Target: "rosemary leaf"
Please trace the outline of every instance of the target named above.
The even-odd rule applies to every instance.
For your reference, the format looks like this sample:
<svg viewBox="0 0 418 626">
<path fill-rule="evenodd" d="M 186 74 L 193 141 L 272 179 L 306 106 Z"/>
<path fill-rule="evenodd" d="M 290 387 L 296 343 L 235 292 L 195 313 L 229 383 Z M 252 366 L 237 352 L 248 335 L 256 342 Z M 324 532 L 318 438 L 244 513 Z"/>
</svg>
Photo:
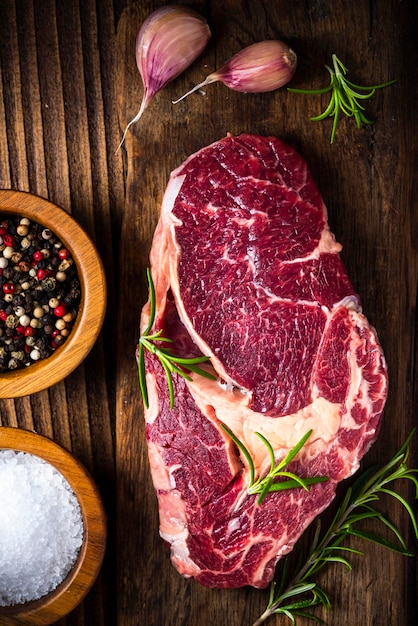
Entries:
<svg viewBox="0 0 418 626">
<path fill-rule="evenodd" d="M 302 487 L 305 491 L 309 491 L 309 486 L 315 484 L 328 481 L 328 477 L 324 476 L 319 476 L 304 478 L 299 477 L 294 474 L 286 472 L 282 472 L 281 475 L 290 477 L 288 481 L 276 482 L 270 484 L 269 492 L 273 492 L 285 490 L 291 488 Z M 250 489 L 251 494 L 260 492 L 254 489 Z"/>
<path fill-rule="evenodd" d="M 350 532 L 351 535 L 361 538 L 373 543 L 380 545 L 405 556 L 412 556 L 415 554 L 408 550 L 405 545 L 405 542 L 402 538 L 401 542 L 402 544 L 400 547 L 396 544 L 370 532 L 366 533 L 358 530 L 352 529 Z"/>
<path fill-rule="evenodd" d="M 221 422 L 220 426 L 232 440 L 235 444 L 242 452 L 248 464 L 250 472 L 250 487 L 254 483 L 255 477 L 255 469 L 251 454 L 250 453 L 245 446 L 235 435 L 229 427 L 225 424 Z"/>
<path fill-rule="evenodd" d="M 138 364 L 138 368 L 140 387 L 145 407 L 148 409 L 149 407 L 149 401 L 146 383 L 146 376 L 145 363 L 144 350 L 143 345 L 139 345 Z"/>
<path fill-rule="evenodd" d="M 146 330 L 144 332 L 144 336 L 148 335 L 151 329 L 155 319 L 156 297 L 154 284 L 151 276 L 151 272 L 150 268 L 147 268 L 147 278 L 148 284 L 150 305 L 149 320 Z"/>
<path fill-rule="evenodd" d="M 156 295 L 150 269 L 147 267 L 147 276 L 149 291 L 149 297 L 150 307 L 148 324 L 144 332 L 139 339 L 138 362 L 138 371 L 140 387 L 145 408 L 149 408 L 149 400 L 146 382 L 145 351 L 146 350 L 157 357 L 164 371 L 167 381 L 169 396 L 170 409 L 173 409 L 175 397 L 174 390 L 174 385 L 172 375 L 177 374 L 187 380 L 192 380 L 188 372 L 192 372 L 212 380 L 216 380 L 215 376 L 202 368 L 198 367 L 198 364 L 209 361 L 210 357 L 206 356 L 186 358 L 177 356 L 167 347 L 161 344 L 169 343 L 173 343 L 173 339 L 163 336 L 163 329 L 150 333 L 155 321 L 156 305 Z"/>
<path fill-rule="evenodd" d="M 309 95 L 317 95 L 330 93 L 330 100 L 324 111 L 319 115 L 311 117 L 311 121 L 321 121 L 329 117 L 334 117 L 333 122 L 330 141 L 331 145 L 334 142 L 339 118 L 340 111 L 348 117 L 354 117 L 357 128 L 361 128 L 362 124 L 368 125 L 372 124 L 372 120 L 368 119 L 363 112 L 366 108 L 358 101 L 370 99 L 374 95 L 376 90 L 386 87 L 393 84 L 398 81 L 393 80 L 377 85 L 366 87 L 354 84 L 346 78 L 347 69 L 340 60 L 334 53 L 332 56 L 333 67 L 325 66 L 330 75 L 330 82 L 327 87 L 319 89 L 310 89 L 288 88 L 288 91 L 295 93 Z"/>
<path fill-rule="evenodd" d="M 174 390 L 172 377 L 170 368 L 166 362 L 164 360 L 160 359 L 161 364 L 165 372 L 168 387 L 169 395 L 170 409 L 172 409 L 174 405 Z"/>
<path fill-rule="evenodd" d="M 342 544 L 350 536 L 385 547 L 406 556 L 411 556 L 400 530 L 377 509 L 370 504 L 379 501 L 381 495 L 389 496 L 402 505 L 411 519 L 415 534 L 418 539 L 417 523 L 410 504 L 392 488 L 386 488 L 387 484 L 403 479 L 411 481 L 418 487 L 418 469 L 407 468 L 410 442 L 415 429 L 409 435 L 397 454 L 381 469 L 369 469 L 359 476 L 352 487 L 348 489 L 327 530 L 322 534 L 320 517 L 317 521 L 314 535 L 304 563 L 300 559 L 291 575 L 290 570 L 290 561 L 289 554 L 282 562 L 282 575 L 278 586 L 276 582 L 271 583 L 268 606 L 252 626 L 259 626 L 274 614 L 282 614 L 287 616 L 294 625 L 302 614 L 301 608 L 320 606 L 327 610 L 332 606 L 328 593 L 317 585 L 312 577 L 324 566 L 339 562 L 351 571 L 352 566 L 348 559 L 349 553 L 363 555 L 363 551 Z M 393 532 L 398 543 L 390 541 L 378 534 L 357 528 L 357 524 L 365 520 L 372 520 L 383 525 Z M 305 612 L 304 616 L 317 621 L 322 621 L 316 616 Z"/>
<path fill-rule="evenodd" d="M 270 469 L 266 476 L 255 478 L 255 469 L 253 460 L 251 454 L 246 447 L 231 430 L 225 424 L 221 423 L 222 429 L 226 432 L 242 453 L 246 460 L 250 471 L 250 481 L 248 489 L 248 493 L 252 495 L 259 494 L 256 504 L 261 504 L 268 493 L 292 489 L 299 487 L 309 491 L 309 486 L 321 482 L 327 481 L 329 477 L 323 476 L 319 476 L 304 478 L 298 476 L 293 473 L 283 470 L 295 457 L 302 448 L 312 433 L 312 430 L 308 431 L 277 465 L 276 464 L 274 449 L 265 436 L 258 432 L 253 433 L 260 438 L 267 448 L 270 458 Z M 288 479 L 276 482 L 274 481 L 279 477 Z"/>
</svg>

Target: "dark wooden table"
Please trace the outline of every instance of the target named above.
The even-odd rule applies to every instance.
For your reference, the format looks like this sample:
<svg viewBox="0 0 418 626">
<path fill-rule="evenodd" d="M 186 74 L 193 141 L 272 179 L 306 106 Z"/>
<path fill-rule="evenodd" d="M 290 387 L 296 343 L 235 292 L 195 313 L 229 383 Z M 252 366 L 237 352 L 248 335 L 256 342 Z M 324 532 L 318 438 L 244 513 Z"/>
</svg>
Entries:
<svg viewBox="0 0 418 626">
<path fill-rule="evenodd" d="M 104 498 L 109 524 L 108 549 L 99 579 L 85 600 L 59 626 L 250 626 L 266 607 L 268 592 L 249 589 L 212 591 L 182 579 L 172 568 L 166 548 L 158 536 L 157 506 L 150 478 L 144 440 L 142 408 L 134 356 L 140 310 L 146 298 L 145 273 L 151 240 L 168 174 L 192 152 L 228 133 L 248 132 L 278 135 L 304 155 L 327 205 L 331 227 L 344 247 L 342 256 L 372 324 L 377 328 L 390 370 L 390 392 L 380 437 L 363 463 L 363 467 L 390 459 L 416 422 L 418 403 L 417 366 L 417 279 L 418 275 L 417 162 L 417 3 L 413 0 L 381 0 L 372 3 L 359 0 L 309 0 L 305 2 L 228 0 L 192 0 L 188 3 L 208 18 L 214 36 L 208 48 L 190 69 L 158 95 L 128 137 L 123 149 L 116 153 L 123 125 L 138 111 L 142 91 L 134 54 L 136 33 L 146 14 L 164 2 L 130 2 L 123 0 L 0 0 L 0 187 L 34 192 L 69 210 L 95 241 L 102 256 L 108 281 L 109 303 L 102 334 L 84 363 L 63 382 L 30 397 L 0 401 L 0 424 L 33 429 L 56 440 L 84 462 L 97 481 Z M 265 38 L 284 38 L 299 55 L 299 67 L 292 86 L 310 88 L 327 85 L 328 75 L 324 66 L 335 52 L 349 68 L 351 81 L 368 85 L 397 78 L 399 83 L 377 93 L 365 106 L 375 123 L 358 131 L 352 119 L 341 119 L 334 144 L 329 143 L 331 121 L 311 122 L 308 117 L 322 111 L 327 97 L 294 95 L 285 90 L 255 95 L 235 93 L 218 83 L 174 106 L 170 103 L 244 46 Z M 342 626 L 409 626 L 417 623 L 416 559 L 397 555 L 375 545 L 354 544 L 367 554 L 353 558 L 353 571 L 347 572 L 338 565 L 324 569 L 318 578 L 332 596 L 333 606 L 326 618 L 327 623 Z M 414 551 L 417 547 L 407 515 L 398 506 L 382 502 Z M 397 489 L 415 506 L 413 489 L 401 483 Z M 271 618 L 270 624 L 289 624 L 285 618 Z M 412 462 L 417 466 L 416 440 Z"/>
</svg>

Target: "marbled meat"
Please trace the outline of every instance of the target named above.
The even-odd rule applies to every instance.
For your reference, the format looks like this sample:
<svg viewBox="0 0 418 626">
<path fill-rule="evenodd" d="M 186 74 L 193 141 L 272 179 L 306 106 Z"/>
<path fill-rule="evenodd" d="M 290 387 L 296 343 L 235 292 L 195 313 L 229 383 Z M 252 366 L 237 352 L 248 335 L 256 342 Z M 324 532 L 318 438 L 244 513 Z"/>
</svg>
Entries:
<svg viewBox="0 0 418 626">
<path fill-rule="evenodd" d="M 385 359 L 374 328 L 368 323 L 340 257 L 341 247 L 328 227 L 326 207 L 302 157 L 278 138 L 245 135 L 225 137 L 191 156 L 170 176 L 150 254 L 151 269 L 157 300 L 154 330 L 161 329 L 174 340 L 170 350 L 181 356 L 208 355 L 217 380 L 209 380 L 193 373 L 191 382 L 174 375 L 175 403 L 170 410 L 167 382 L 158 360 L 148 353 L 146 361 L 149 408 L 145 411 L 146 433 L 152 477 L 158 499 L 161 537 L 170 545 L 172 562 L 181 574 L 209 587 L 268 586 L 278 560 L 291 550 L 305 529 L 333 500 L 338 482 L 354 473 L 378 434 L 388 383 Z M 312 428 L 313 433 L 290 467 L 299 476 L 327 475 L 328 481 L 310 486 L 309 493 L 300 488 L 268 494 L 260 505 L 248 491 L 249 467 L 239 450 L 219 424 L 225 423 L 251 452 L 257 472 L 266 473 L 270 463 L 267 448 L 254 433 L 258 430 L 272 443 L 278 461 Z M 149 302 L 142 311 L 141 329 L 149 322 Z"/>
</svg>

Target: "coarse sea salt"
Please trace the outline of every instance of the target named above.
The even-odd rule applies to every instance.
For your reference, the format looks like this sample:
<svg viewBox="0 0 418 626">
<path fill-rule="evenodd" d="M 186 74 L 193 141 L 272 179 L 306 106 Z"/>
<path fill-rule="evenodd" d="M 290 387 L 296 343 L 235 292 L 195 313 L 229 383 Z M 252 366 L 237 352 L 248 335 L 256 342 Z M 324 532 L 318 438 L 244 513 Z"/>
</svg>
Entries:
<svg viewBox="0 0 418 626">
<path fill-rule="evenodd" d="M 38 599 L 52 591 L 64 580 L 76 561 L 82 544 L 83 534 L 83 521 L 79 503 L 67 480 L 50 464 L 34 455 L 23 452 L 2 449 L 0 453 L 0 606 L 10 606 Z"/>
</svg>

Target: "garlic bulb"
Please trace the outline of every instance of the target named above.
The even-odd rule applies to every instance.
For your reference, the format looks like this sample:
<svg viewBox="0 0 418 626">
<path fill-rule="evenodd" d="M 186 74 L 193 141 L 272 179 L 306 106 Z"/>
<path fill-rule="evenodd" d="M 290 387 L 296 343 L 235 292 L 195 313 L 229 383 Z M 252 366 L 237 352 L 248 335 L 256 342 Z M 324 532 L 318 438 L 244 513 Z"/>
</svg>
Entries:
<svg viewBox="0 0 418 626">
<path fill-rule="evenodd" d="M 197 90 L 211 83 L 219 81 L 231 89 L 242 92 L 256 93 L 272 91 L 288 83 L 295 73 L 297 65 L 297 57 L 294 51 L 281 41 L 275 40 L 266 40 L 251 45 L 243 49 L 232 57 L 223 67 L 209 75 L 206 79 L 173 103 L 178 102 Z"/>
<path fill-rule="evenodd" d="M 118 149 L 122 145 L 130 126 L 138 121 L 154 96 L 159 91 L 180 74 L 199 56 L 206 46 L 211 36 L 211 31 L 205 19 L 198 13 L 185 7 L 167 5 L 156 10 L 147 17 L 139 30 L 136 41 L 136 62 L 143 83 L 144 91 L 140 108 L 136 116 L 130 121 L 125 130 Z"/>
</svg>

